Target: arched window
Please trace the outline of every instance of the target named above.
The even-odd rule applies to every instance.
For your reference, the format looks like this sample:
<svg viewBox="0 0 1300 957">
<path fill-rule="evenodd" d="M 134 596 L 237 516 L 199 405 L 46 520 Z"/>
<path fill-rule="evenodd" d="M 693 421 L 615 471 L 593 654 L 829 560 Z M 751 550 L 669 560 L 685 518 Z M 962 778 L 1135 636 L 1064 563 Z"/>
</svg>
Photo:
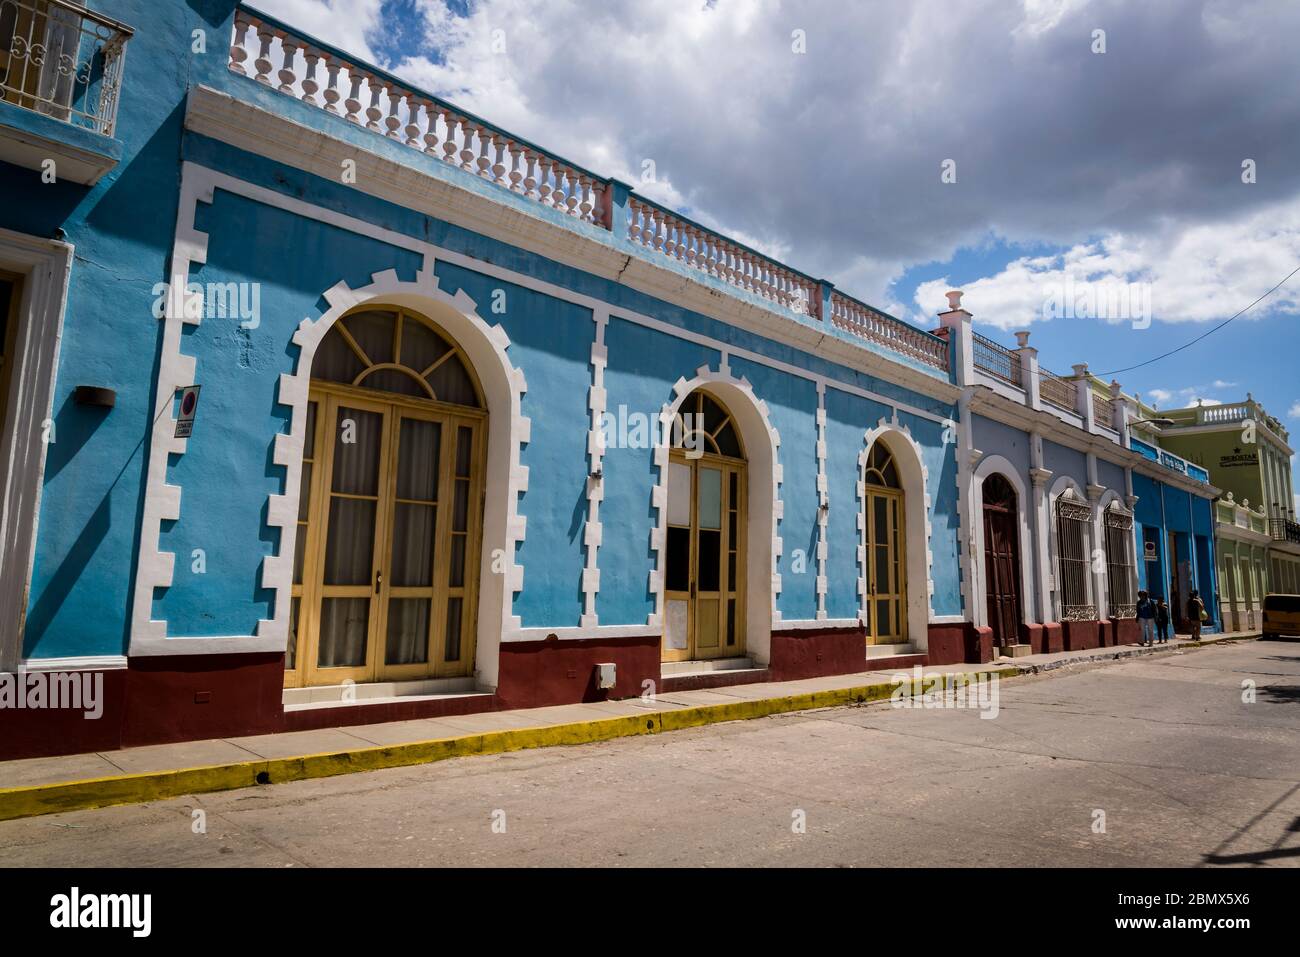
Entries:
<svg viewBox="0 0 1300 957">
<path fill-rule="evenodd" d="M 1091 518 L 1091 508 L 1078 499 L 1072 489 L 1068 489 L 1058 497 L 1056 504 L 1056 516 L 1058 547 L 1058 593 L 1061 602 L 1061 621 L 1081 621 L 1097 619 L 1096 607 L 1088 603 L 1088 591 L 1087 582 L 1090 566 L 1087 544 L 1087 526 Z"/>
<path fill-rule="evenodd" d="M 891 451 L 884 441 L 876 440 L 868 451 L 864 474 L 865 487 L 864 502 L 863 542 L 866 559 L 865 582 L 867 604 L 865 620 L 868 644 L 894 644 L 906 641 L 906 566 L 904 516 L 904 498 L 900 475 Z"/>
<path fill-rule="evenodd" d="M 313 379 L 476 408 L 483 408 L 481 393 L 463 354 L 429 322 L 413 313 L 396 309 L 358 311 L 337 321 L 321 342 L 312 365 Z"/>
<path fill-rule="evenodd" d="M 713 454 L 734 458 L 745 458 L 743 446 L 737 429 L 729 411 L 718 401 L 702 390 L 698 390 L 686 398 L 676 414 L 672 431 L 671 442 L 673 448 Z"/>
<path fill-rule="evenodd" d="M 1133 517 L 1119 509 L 1117 503 L 1112 503 L 1104 513 L 1104 527 L 1107 567 L 1109 613 L 1112 618 L 1136 618 L 1136 604 L 1134 591 L 1135 573 L 1133 554 Z"/>
<path fill-rule="evenodd" d="M 898 489 L 902 488 L 895 463 L 892 454 L 883 442 L 877 441 L 872 446 L 868 455 L 865 477 L 867 483 L 887 488 Z"/>
</svg>

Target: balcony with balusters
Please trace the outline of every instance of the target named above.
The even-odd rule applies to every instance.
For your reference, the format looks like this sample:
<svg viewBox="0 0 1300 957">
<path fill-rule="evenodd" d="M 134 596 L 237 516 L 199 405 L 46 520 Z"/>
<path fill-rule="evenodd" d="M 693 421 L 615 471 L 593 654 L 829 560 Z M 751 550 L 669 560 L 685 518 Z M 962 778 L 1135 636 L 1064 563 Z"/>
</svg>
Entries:
<svg viewBox="0 0 1300 957">
<path fill-rule="evenodd" d="M 846 295 L 824 280 L 812 277 L 643 196 L 617 180 L 603 176 L 516 135 L 258 11 L 243 6 L 236 12 L 228 62 L 230 72 L 335 118 L 321 121 L 351 124 L 436 161 L 443 176 L 492 199 L 566 226 L 617 250 L 739 299 L 944 381 L 950 380 L 949 342 Z M 227 88 L 237 96 L 260 96 L 233 84 Z"/>
<path fill-rule="evenodd" d="M 0 160 L 64 180 L 91 186 L 121 160 L 121 145 L 116 138 L 118 105 L 121 97 L 127 44 L 134 32 L 131 27 L 68 0 L 0 0 Z"/>
</svg>

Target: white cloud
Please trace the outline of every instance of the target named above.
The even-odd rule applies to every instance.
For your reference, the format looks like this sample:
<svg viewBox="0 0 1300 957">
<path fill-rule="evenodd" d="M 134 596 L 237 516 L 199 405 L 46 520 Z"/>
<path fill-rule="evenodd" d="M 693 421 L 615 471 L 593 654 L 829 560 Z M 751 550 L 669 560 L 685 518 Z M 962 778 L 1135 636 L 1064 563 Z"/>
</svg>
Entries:
<svg viewBox="0 0 1300 957">
<path fill-rule="evenodd" d="M 383 0 L 254 0 L 252 5 L 342 50 L 379 65 L 368 38 L 381 28 L 381 10 Z"/>
<path fill-rule="evenodd" d="M 979 321 L 1004 329 L 1022 328 L 1053 316 L 1047 308 L 1065 288 L 1104 290 L 1128 284 L 1148 284 L 1153 318 L 1170 322 L 1200 322 L 1225 319 L 1243 309 L 1289 273 L 1300 260 L 1300 198 L 1225 222 L 1175 226 L 1150 236 L 1115 234 L 1097 242 L 1077 245 L 1058 256 L 1021 257 L 997 273 L 963 285 L 964 304 Z M 1244 317 L 1242 321 L 1271 311 L 1300 315 L 1300 279 L 1298 275 Z M 920 314 L 932 314 L 942 306 L 947 279 L 920 284 L 915 300 Z"/>
<path fill-rule="evenodd" d="M 1297 401 L 1292 404 L 1287 413 L 1288 417 L 1300 419 L 1300 401 Z"/>
</svg>

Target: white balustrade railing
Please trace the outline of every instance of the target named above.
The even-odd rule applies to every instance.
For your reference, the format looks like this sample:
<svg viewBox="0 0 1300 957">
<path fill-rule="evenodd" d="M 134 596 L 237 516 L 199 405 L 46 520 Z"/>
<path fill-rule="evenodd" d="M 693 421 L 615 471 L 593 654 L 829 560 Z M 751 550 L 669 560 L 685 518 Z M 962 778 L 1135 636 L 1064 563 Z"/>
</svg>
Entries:
<svg viewBox="0 0 1300 957">
<path fill-rule="evenodd" d="M 820 311 L 820 284 L 760 254 L 655 205 L 636 198 L 629 198 L 626 239 L 633 243 L 661 254 L 735 287 L 773 302 L 795 312 L 817 317 Z"/>
<path fill-rule="evenodd" d="M 946 340 L 920 330 L 836 291 L 831 296 L 831 320 L 832 324 L 866 340 L 886 346 L 942 371 L 949 369 L 949 347 Z"/>
<path fill-rule="evenodd" d="M 229 56 L 229 70 L 349 121 L 574 218 L 610 230 L 614 228 L 613 183 L 499 129 L 432 96 L 413 89 L 392 76 L 299 35 L 274 20 L 242 7 L 236 13 Z M 822 283 L 637 196 L 627 197 L 623 239 L 781 307 L 819 320 L 822 316 Z M 948 343 L 836 292 L 831 320 L 840 328 L 947 372 Z"/>
<path fill-rule="evenodd" d="M 414 90 L 382 72 L 353 62 L 302 39 L 278 25 L 245 9 L 236 13 L 229 63 L 231 70 L 385 136 L 582 221 L 608 227 L 608 183 L 594 174 L 498 129 L 435 98 Z"/>
</svg>

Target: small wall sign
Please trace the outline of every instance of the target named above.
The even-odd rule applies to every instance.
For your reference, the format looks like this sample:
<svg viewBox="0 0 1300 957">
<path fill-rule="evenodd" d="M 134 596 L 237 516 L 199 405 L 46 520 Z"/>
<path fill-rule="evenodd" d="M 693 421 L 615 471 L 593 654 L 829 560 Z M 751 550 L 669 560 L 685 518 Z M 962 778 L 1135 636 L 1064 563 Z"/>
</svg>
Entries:
<svg viewBox="0 0 1300 957">
<path fill-rule="evenodd" d="M 195 385 L 181 389 L 180 412 L 176 425 L 175 438 L 187 438 L 191 436 L 201 386 Z"/>
<path fill-rule="evenodd" d="M 1156 543 L 1151 541 L 1144 542 L 1144 560 L 1148 562 L 1156 562 L 1158 558 L 1156 550 Z"/>
</svg>

